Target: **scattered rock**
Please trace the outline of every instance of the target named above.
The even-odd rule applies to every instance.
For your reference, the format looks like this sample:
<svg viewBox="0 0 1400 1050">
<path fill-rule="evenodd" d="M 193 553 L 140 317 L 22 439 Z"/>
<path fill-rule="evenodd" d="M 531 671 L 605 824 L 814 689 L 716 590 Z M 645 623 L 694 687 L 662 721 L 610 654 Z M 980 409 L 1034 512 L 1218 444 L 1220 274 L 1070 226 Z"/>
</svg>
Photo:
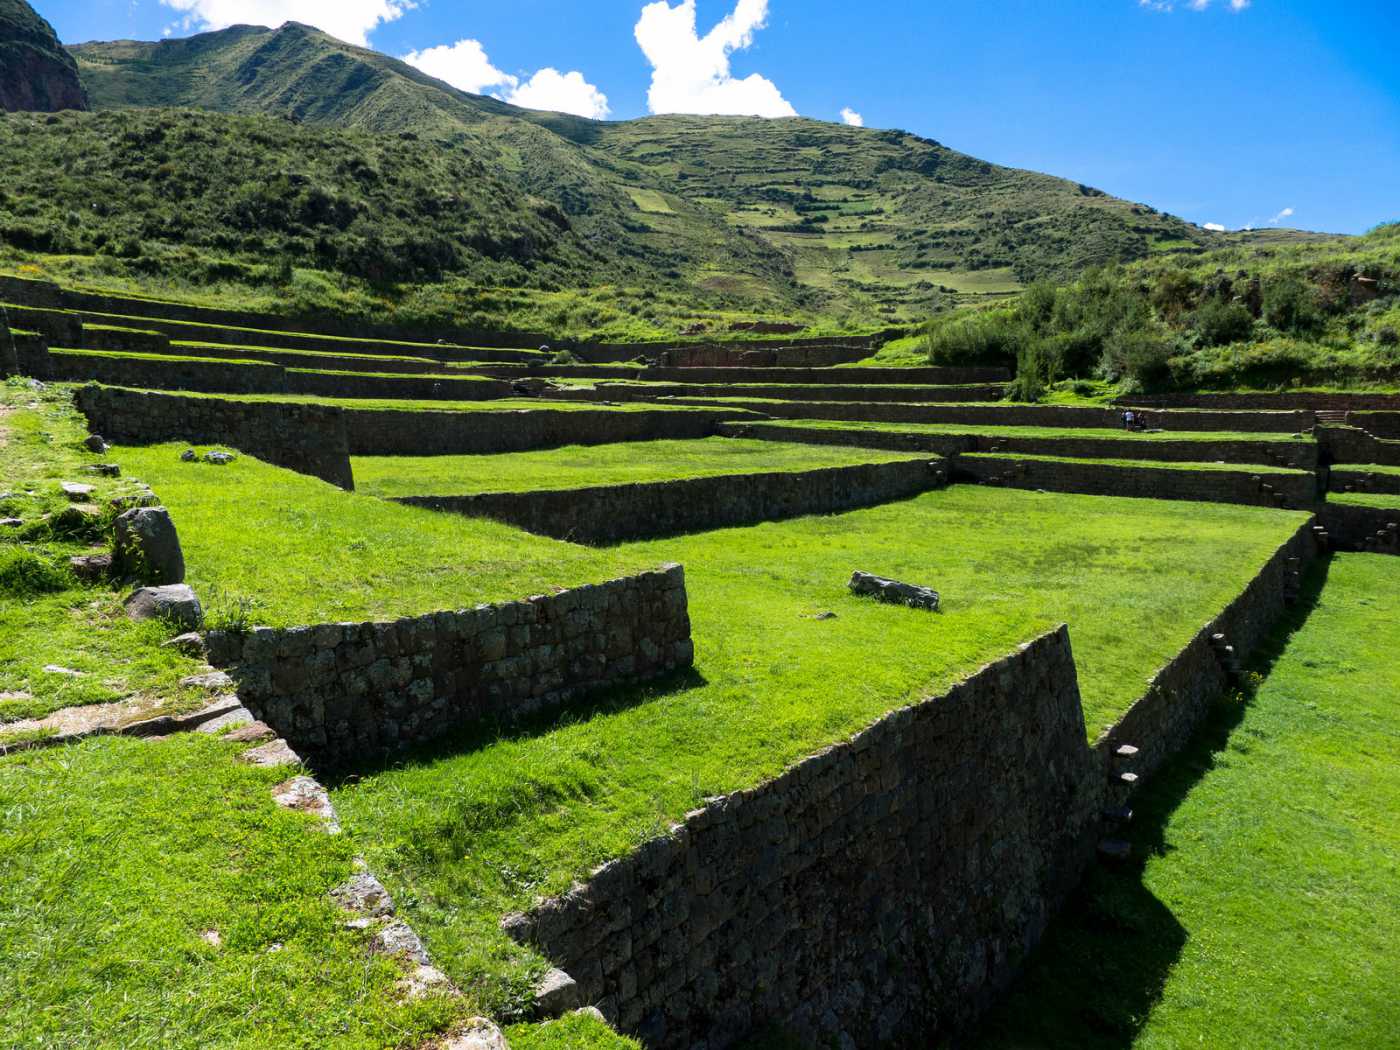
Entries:
<svg viewBox="0 0 1400 1050">
<path fill-rule="evenodd" d="M 112 568 L 113 560 L 112 556 L 106 553 L 83 556 L 77 556 L 70 558 L 70 565 L 75 575 L 82 581 L 89 584 L 96 583 L 109 576 Z"/>
<path fill-rule="evenodd" d="M 370 949 L 373 953 L 412 961 L 422 966 L 430 965 L 430 959 L 419 937 L 408 924 L 401 921 L 395 921 L 386 924 L 375 932 L 370 941 Z"/>
<path fill-rule="evenodd" d="M 225 734 L 225 739 L 237 743 L 248 743 L 253 744 L 265 742 L 274 739 L 276 735 L 275 731 L 265 723 L 257 720 L 242 724 Z"/>
<path fill-rule="evenodd" d="M 64 508 L 49 519 L 50 528 L 57 533 L 69 535 L 84 535 L 89 534 L 100 528 L 103 522 L 103 512 L 101 508 L 89 503 L 77 503 Z"/>
<path fill-rule="evenodd" d="M 586 1006 L 573 1011 L 573 1014 L 593 1019 L 602 1024 L 607 1024 L 606 1018 L 598 1007 L 594 1006 Z"/>
<path fill-rule="evenodd" d="M 188 676 L 180 680 L 181 687 L 201 689 L 210 692 L 222 692 L 234 689 L 235 685 L 231 677 L 222 671 L 212 671 L 204 674 Z"/>
<path fill-rule="evenodd" d="M 392 916 L 395 912 L 395 906 L 388 892 L 374 875 L 366 870 L 358 873 L 347 883 L 331 891 L 330 895 L 342 909 L 366 918 L 380 918 Z"/>
<path fill-rule="evenodd" d="M 198 456 L 194 449 L 185 449 L 180 455 L 180 460 L 183 462 L 197 462 Z"/>
<path fill-rule="evenodd" d="M 431 965 L 417 965 L 406 977 L 397 983 L 397 989 L 404 998 L 410 1000 L 418 1000 L 433 994 L 442 994 L 449 995 L 456 992 L 456 988 L 445 974 Z"/>
<path fill-rule="evenodd" d="M 240 705 L 233 709 L 200 725 L 197 731 L 208 735 L 219 734 L 229 730 L 237 731 L 252 725 L 255 721 L 251 712 Z M 252 743 L 268 739 L 276 735 L 267 727 L 263 725 L 266 735 L 247 740 L 236 741 Z"/>
<path fill-rule="evenodd" d="M 119 573 L 145 582 L 165 585 L 182 583 L 185 576 L 185 564 L 178 534 L 167 510 L 162 507 L 142 507 L 122 513 L 115 521 L 115 567 Z"/>
<path fill-rule="evenodd" d="M 202 932 L 200 936 L 203 941 L 213 947 L 220 947 L 222 943 L 222 937 L 218 930 L 210 929 Z"/>
<path fill-rule="evenodd" d="M 80 503 L 88 501 L 95 491 L 92 485 L 74 482 L 62 482 L 61 487 L 63 492 L 71 502 Z"/>
<path fill-rule="evenodd" d="M 108 450 L 109 446 L 103 437 L 97 434 L 91 434 L 84 442 L 84 447 L 97 454 L 103 454 Z"/>
<path fill-rule="evenodd" d="M 874 597 L 883 602 L 898 604 L 929 611 L 937 611 L 941 601 L 939 593 L 933 589 L 899 582 L 856 571 L 849 582 L 849 588 L 854 594 Z"/>
<path fill-rule="evenodd" d="M 22 518 L 0 518 L 0 528 L 20 528 L 25 524 Z"/>
<path fill-rule="evenodd" d="M 121 476 L 121 467 L 117 464 L 104 463 L 100 464 L 94 464 L 84 467 L 84 472 L 98 476 L 112 478 L 117 478 Z"/>
<path fill-rule="evenodd" d="M 278 805 L 319 817 L 328 833 L 337 834 L 340 830 L 337 816 L 325 788 L 312 778 L 305 776 L 298 776 L 273 789 L 273 799 Z M 426 953 L 423 962 L 427 962 Z"/>
<path fill-rule="evenodd" d="M 204 454 L 203 461 L 209 464 L 220 466 L 233 463 L 236 457 L 228 453 L 216 451 L 211 451 Z"/>
<path fill-rule="evenodd" d="M 109 501 L 109 505 L 115 509 L 122 510 L 140 507 L 155 507 L 159 505 L 159 500 L 148 486 L 143 484 L 138 486 L 135 492 L 113 498 Z"/>
<path fill-rule="evenodd" d="M 446 1037 L 438 1046 L 437 1050 L 510 1050 L 501 1030 L 492 1022 L 483 1018 L 472 1018 L 464 1028 Z"/>
<path fill-rule="evenodd" d="M 284 766 L 299 765 L 301 761 L 300 756 L 290 748 L 285 739 L 277 738 L 259 747 L 252 748 L 241 755 L 242 760 L 258 767 L 273 768 Z"/>
<path fill-rule="evenodd" d="M 196 632 L 189 632 L 180 635 L 164 643 L 161 647 L 174 649 L 187 656 L 198 658 L 205 656 L 205 644 L 203 636 Z"/>
<path fill-rule="evenodd" d="M 182 584 L 168 586 L 139 588 L 126 599 L 125 606 L 128 615 L 132 620 L 141 621 L 156 618 L 164 619 L 189 630 L 197 629 L 203 621 L 203 610 L 198 598 L 189 586 Z"/>
<path fill-rule="evenodd" d="M 829 611 L 824 611 L 812 617 L 814 620 L 821 621 L 830 621 L 838 618 L 836 613 Z"/>
<path fill-rule="evenodd" d="M 537 1009 L 541 1015 L 556 1018 L 577 1009 L 583 1005 L 582 991 L 572 977 L 563 971 L 552 967 L 535 987 L 535 1001 Z"/>
<path fill-rule="evenodd" d="M 83 677 L 85 673 L 53 664 L 43 666 L 42 670 L 46 673 L 70 677 Z"/>
</svg>

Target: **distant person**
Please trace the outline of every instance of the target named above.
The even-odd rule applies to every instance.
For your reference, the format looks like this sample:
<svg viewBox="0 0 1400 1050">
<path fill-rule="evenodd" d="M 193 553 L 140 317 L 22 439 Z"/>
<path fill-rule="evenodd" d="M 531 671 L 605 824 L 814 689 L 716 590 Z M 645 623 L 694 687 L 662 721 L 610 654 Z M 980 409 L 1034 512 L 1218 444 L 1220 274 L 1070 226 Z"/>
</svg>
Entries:
<svg viewBox="0 0 1400 1050">
<path fill-rule="evenodd" d="M 1124 428 L 1129 431 L 1133 430 L 1136 420 L 1135 413 L 1130 409 L 1123 413 Z"/>
</svg>

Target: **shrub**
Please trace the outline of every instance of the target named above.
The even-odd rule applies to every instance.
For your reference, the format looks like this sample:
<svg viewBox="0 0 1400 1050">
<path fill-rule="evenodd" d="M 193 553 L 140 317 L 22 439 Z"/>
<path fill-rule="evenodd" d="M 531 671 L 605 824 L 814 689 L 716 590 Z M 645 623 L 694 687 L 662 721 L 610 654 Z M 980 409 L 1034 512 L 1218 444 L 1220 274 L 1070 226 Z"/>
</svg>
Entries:
<svg viewBox="0 0 1400 1050">
<path fill-rule="evenodd" d="M 1249 310 L 1242 304 L 1213 299 L 1203 305 L 1195 314 L 1194 327 L 1200 338 L 1202 344 L 1208 347 L 1223 346 L 1247 340 L 1253 332 L 1254 319 Z"/>
<path fill-rule="evenodd" d="M 1025 330 L 1012 310 L 996 310 L 970 316 L 939 318 L 926 323 L 923 332 L 929 362 L 938 365 L 1011 365 L 1017 361 L 1019 349 L 1025 342 Z"/>
<path fill-rule="evenodd" d="M 69 573 L 23 548 L 11 547 L 0 549 L 0 594 L 13 598 L 24 598 L 60 592 L 69 588 L 73 581 Z"/>
<path fill-rule="evenodd" d="M 1263 313 L 1265 321 L 1280 332 L 1302 334 L 1314 333 L 1321 329 L 1324 320 L 1316 292 L 1297 276 L 1283 275 L 1271 279 L 1265 283 L 1263 291 Z"/>
<path fill-rule="evenodd" d="M 1148 330 L 1121 330 L 1112 334 L 1106 344 L 1101 370 L 1105 377 L 1115 381 L 1126 380 L 1140 390 L 1147 390 L 1166 385 L 1171 375 L 1170 362 L 1177 352 L 1176 344 L 1164 333 L 1149 328 Z"/>
</svg>

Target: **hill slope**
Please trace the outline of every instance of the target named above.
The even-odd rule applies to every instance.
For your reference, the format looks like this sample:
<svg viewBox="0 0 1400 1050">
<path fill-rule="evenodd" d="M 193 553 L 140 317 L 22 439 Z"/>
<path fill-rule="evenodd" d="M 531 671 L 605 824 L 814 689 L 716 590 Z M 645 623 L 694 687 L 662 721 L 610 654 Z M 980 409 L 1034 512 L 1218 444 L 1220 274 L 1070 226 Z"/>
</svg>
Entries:
<svg viewBox="0 0 1400 1050">
<path fill-rule="evenodd" d="M 904 132 L 855 129 L 807 120 L 665 117 L 613 124 L 529 111 L 455 90 L 387 56 L 342 43 L 310 27 L 290 23 L 278 29 L 239 27 L 173 42 L 86 44 L 72 49 L 95 108 L 174 106 L 289 116 L 301 122 L 385 133 L 408 131 L 468 152 L 524 191 L 556 202 L 584 242 L 640 276 L 678 283 L 692 290 L 809 312 L 817 310 L 873 320 L 920 317 L 944 291 L 973 295 L 1014 290 L 1034 278 L 1070 276 L 1089 265 L 1143 258 L 1163 249 L 1199 249 L 1213 236 L 1189 224 L 1068 181 L 988 164 Z"/>
<path fill-rule="evenodd" d="M 0 0 L 0 111 L 52 111 L 87 108 L 87 100 L 79 80 L 75 61 L 63 48 L 50 25 L 22 0 Z"/>
</svg>

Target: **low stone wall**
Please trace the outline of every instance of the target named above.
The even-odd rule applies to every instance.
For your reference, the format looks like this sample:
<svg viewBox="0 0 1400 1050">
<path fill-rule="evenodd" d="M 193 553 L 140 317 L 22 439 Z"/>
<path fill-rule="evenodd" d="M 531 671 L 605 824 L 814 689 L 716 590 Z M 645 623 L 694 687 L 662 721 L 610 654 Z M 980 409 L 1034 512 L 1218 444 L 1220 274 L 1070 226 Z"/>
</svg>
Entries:
<svg viewBox="0 0 1400 1050">
<path fill-rule="evenodd" d="M 52 360 L 45 337 L 37 333 L 12 330 L 10 334 L 10 342 L 15 355 L 18 374 L 38 379 L 48 379 L 52 377 Z"/>
<path fill-rule="evenodd" d="M 230 399 L 191 397 L 88 385 L 76 390 L 75 401 L 88 420 L 91 430 L 116 443 L 145 444 L 173 441 L 226 445 L 273 464 L 310 475 L 352 491 L 354 487 L 343 412 L 334 407 L 282 403 L 242 402 Z"/>
<path fill-rule="evenodd" d="M 1120 746 L 1129 745 L 1139 750 L 1130 762 L 1132 771 L 1145 778 L 1153 774 L 1188 741 L 1215 701 L 1226 695 L 1233 685 L 1211 639 L 1222 634 L 1241 662 L 1250 659 L 1277 626 L 1300 583 L 1300 577 L 1321 553 L 1312 530 L 1317 519 L 1310 518 L 1277 550 L 1239 596 L 1220 615 L 1203 626 L 1191 641 L 1153 677 L 1145 694 L 1094 745 L 1107 761 Z"/>
<path fill-rule="evenodd" d="M 278 366 L 256 362 L 228 362 L 216 360 L 184 360 L 174 357 L 160 359 L 108 356 L 98 352 L 59 350 L 51 350 L 51 379 L 74 382 L 96 382 L 119 386 L 214 393 L 285 393 L 287 388 L 285 371 Z"/>
<path fill-rule="evenodd" d="M 625 362 L 641 358 L 655 361 L 669 367 L 707 367 L 788 365 L 803 367 L 827 367 L 862 360 L 874 353 L 883 337 L 836 336 L 795 339 L 770 339 L 722 341 L 704 340 L 616 344 L 584 343 L 573 345 L 572 352 L 581 359 L 591 363 Z"/>
<path fill-rule="evenodd" d="M 658 409 L 654 411 L 554 410 L 543 408 L 507 412 L 489 411 L 445 412 L 345 409 L 345 421 L 352 455 L 428 455 L 483 454 L 635 441 L 713 437 L 718 423 L 736 418 L 742 413 L 719 411 L 681 411 Z"/>
<path fill-rule="evenodd" d="M 584 998 L 652 1050 L 704 1047 L 722 1050 L 758 1026 L 776 1021 L 812 1046 L 934 1045 L 970 1023 L 1023 962 L 1086 863 L 1103 794 L 1102 767 L 1088 747 L 1068 631 L 1062 627 L 979 672 L 944 695 L 894 713 L 853 739 L 829 748 L 760 787 L 713 801 L 667 835 L 596 872 L 586 885 L 506 924 L 512 935 L 535 945 L 578 981 Z"/>
<path fill-rule="evenodd" d="M 720 430 L 726 436 L 827 445 L 874 448 L 895 451 L 927 451 L 949 456 L 961 452 L 1003 452 L 1062 456 L 1093 459 L 1125 459 L 1162 462 L 1259 463 L 1309 470 L 1317 469 L 1319 449 L 1313 441 L 1290 442 L 1233 440 L 1207 441 L 1129 438 L 1011 438 L 972 434 L 828 429 L 788 426 L 778 423 L 736 423 L 723 424 Z"/>
<path fill-rule="evenodd" d="M 330 397 L 399 400 L 434 400 L 479 401 L 511 397 L 514 392 L 510 384 L 504 381 L 473 378 L 422 377 L 409 375 L 391 377 L 288 369 L 286 373 L 287 392 Z"/>
<path fill-rule="evenodd" d="M 49 346 L 57 347 L 78 348 L 83 347 L 83 326 L 80 319 L 74 315 L 51 309 L 35 308 L 7 304 L 3 308 L 10 327 L 36 332 L 43 336 Z"/>
<path fill-rule="evenodd" d="M 1318 439 L 1325 462 L 1329 464 L 1353 464 L 1400 465 L 1400 441 L 1381 439 L 1363 430 L 1352 427 L 1322 425 L 1317 428 Z"/>
<path fill-rule="evenodd" d="M 1119 410 L 1012 404 L 920 404 L 859 402 L 769 401 L 738 401 L 731 404 L 777 418 L 841 420 L 896 423 L 940 423 L 1061 428 L 1122 429 Z M 1312 417 L 1307 413 L 1186 411 L 1173 413 L 1163 412 L 1149 414 L 1146 421 L 1151 428 L 1167 431 L 1190 432 L 1220 431 L 1303 434 L 1313 426 Z M 692 391 L 685 396 L 699 396 Z"/>
<path fill-rule="evenodd" d="M 19 364 L 15 338 L 7 325 L 0 323 L 0 379 L 20 374 Z"/>
<path fill-rule="evenodd" d="M 97 325 L 83 325 L 82 349 L 92 350 L 157 354 L 171 354 L 170 337 L 158 332 Z"/>
<path fill-rule="evenodd" d="M 1310 507 L 1318 497 L 1318 482 L 1315 474 L 1254 474 L 1246 470 L 1196 470 L 1148 465 L 1124 466 L 1087 461 L 1072 462 L 1011 456 L 959 455 L 953 462 L 954 479 L 1004 487 L 1109 496 L 1227 503 L 1292 508 Z"/>
<path fill-rule="evenodd" d="M 244 636 L 212 631 L 208 637 L 210 662 L 228 670 L 245 705 L 280 734 L 299 753 L 327 765 L 357 765 L 481 720 L 510 722 L 558 705 L 591 691 L 648 680 L 692 665 L 693 653 L 684 576 L 681 566 L 671 565 L 654 572 L 511 603 L 422 616 L 389 623 L 335 624 L 280 630 L 259 628 Z"/>
<path fill-rule="evenodd" d="M 409 497 L 398 502 L 430 509 L 504 521 L 540 535 L 597 545 L 751 524 L 813 514 L 831 514 L 907 498 L 947 483 L 947 467 L 940 462 L 921 459 L 877 464 L 863 464 L 799 472 L 770 472 L 552 491 L 486 493 L 459 497 Z"/>
<path fill-rule="evenodd" d="M 1347 414 L 1347 424 L 1364 430 L 1376 437 L 1386 439 L 1400 439 L 1400 411 L 1354 411 Z"/>
<path fill-rule="evenodd" d="M 1330 471 L 1329 490 L 1335 492 L 1367 492 L 1381 494 L 1400 494 L 1400 474 L 1372 472 L 1357 468 L 1346 469 L 1335 468 Z"/>
<path fill-rule="evenodd" d="M 1136 395 L 1118 398 L 1116 403 L 1167 408 L 1196 408 L 1234 410 L 1272 410 L 1337 411 L 1400 410 L 1400 394 L 1329 393 L 1287 393 L 1283 394 L 1255 393 L 1214 394 L 1201 393 L 1197 394 L 1174 394 L 1150 396 Z"/>
<path fill-rule="evenodd" d="M 321 369 L 354 372 L 358 371 L 412 374 L 416 373 L 441 372 L 445 366 L 441 361 L 428 359 L 401 359 L 389 357 L 319 355 L 311 357 L 308 352 L 294 352 L 269 348 L 236 348 L 226 345 L 195 343 L 174 343 L 169 352 L 181 356 L 246 359 L 278 365 L 290 369 Z M 525 374 L 529 371 L 523 366 L 496 366 Z"/>
<path fill-rule="evenodd" d="M 1347 551 L 1395 554 L 1400 554 L 1400 508 L 1379 508 L 1329 502 L 1318 506 L 1319 521 L 1327 531 L 1330 545 L 1335 549 Z"/>
<path fill-rule="evenodd" d="M 906 367 L 807 368 L 801 367 L 650 367 L 624 370 L 615 367 L 580 365 L 550 365 L 535 367 L 520 365 L 486 365 L 482 373 L 521 377 L 596 379 L 630 379 L 654 382 L 709 384 L 747 383 L 773 384 L 862 385 L 907 385 L 939 386 L 1007 383 L 1012 378 L 1006 368 Z"/>
<path fill-rule="evenodd" d="M 1003 397 L 1004 387 L 1000 385 L 867 387 L 846 385 L 808 386 L 797 387 L 759 384 L 722 384 L 718 385 L 682 384 L 640 386 L 618 385 L 601 385 L 594 389 L 578 388 L 551 392 L 548 396 L 566 399 L 631 401 L 678 397 L 774 399 L 798 399 L 802 402 L 859 402 L 876 404 L 895 403 L 903 404 L 968 402 L 981 403 L 996 401 Z"/>
</svg>

